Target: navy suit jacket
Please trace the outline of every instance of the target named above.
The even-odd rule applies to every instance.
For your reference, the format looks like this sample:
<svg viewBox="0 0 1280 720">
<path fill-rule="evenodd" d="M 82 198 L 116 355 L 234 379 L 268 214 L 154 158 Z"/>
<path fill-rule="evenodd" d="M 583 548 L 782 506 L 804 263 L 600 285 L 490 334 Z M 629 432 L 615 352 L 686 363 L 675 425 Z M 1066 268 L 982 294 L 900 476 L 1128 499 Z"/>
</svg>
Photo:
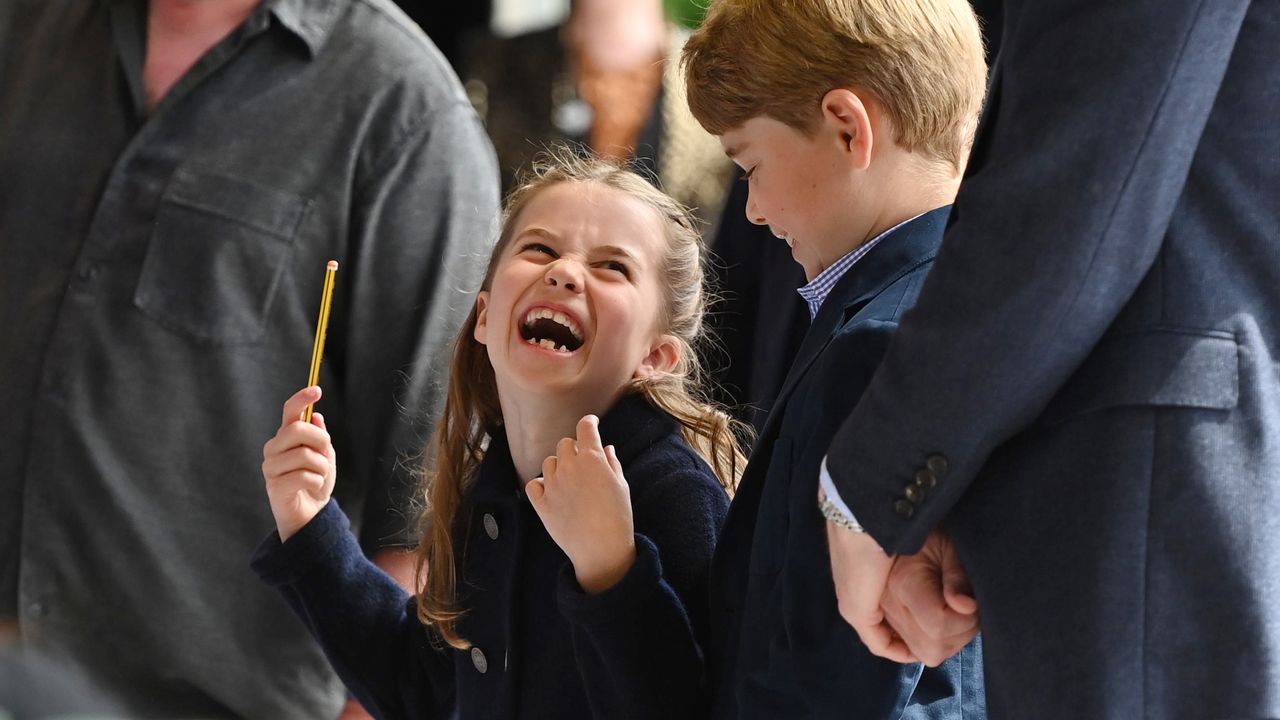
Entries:
<svg viewBox="0 0 1280 720">
<path fill-rule="evenodd" d="M 913 310 L 907 314 L 868 390 L 830 445 L 828 469 L 860 523 L 890 552 L 914 552 L 930 530 L 945 522 L 969 571 L 981 607 L 988 696 L 993 718 L 1143 718 L 1280 717 L 1280 308 L 1280 2 L 1269 0 L 1009 0 L 987 107 L 941 252 Z M 929 491 L 912 503 L 904 489 L 918 482 Z"/>
<path fill-rule="evenodd" d="M 903 311 L 913 303 L 940 243 L 948 208 L 939 208 L 909 222 L 886 236 L 840 279 L 816 316 L 768 417 L 734 499 L 712 565 L 712 666 L 718 718 L 840 718 L 884 720 L 890 718 L 984 718 L 979 640 L 938 669 L 899 664 L 872 656 L 837 612 L 823 518 L 816 504 L 818 468 L 832 434 L 869 382 Z"/>
</svg>

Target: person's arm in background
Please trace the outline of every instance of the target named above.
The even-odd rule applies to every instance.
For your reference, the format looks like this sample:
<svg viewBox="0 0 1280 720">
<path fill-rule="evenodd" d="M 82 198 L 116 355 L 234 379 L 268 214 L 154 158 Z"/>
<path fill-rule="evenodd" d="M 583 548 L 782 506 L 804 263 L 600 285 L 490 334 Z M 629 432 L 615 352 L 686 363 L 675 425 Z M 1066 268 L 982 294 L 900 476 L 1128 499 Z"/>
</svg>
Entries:
<svg viewBox="0 0 1280 720">
<path fill-rule="evenodd" d="M 344 415 L 343 476 L 369 478 L 361 510 L 349 498 L 343 502 L 362 518 L 361 544 L 374 561 L 410 593 L 414 593 L 414 499 L 422 460 L 418 454 L 426 445 L 447 389 L 450 346 L 482 278 L 484 266 L 496 234 L 500 185 L 492 147 L 470 105 L 460 95 L 455 104 L 422 119 L 356 189 L 349 234 L 353 256 L 343 263 L 344 276 L 337 293 L 346 293 L 344 326 L 330 337 L 341 338 L 341 391 L 329 394 L 341 406 L 329 410 L 331 415 Z M 354 703 L 349 703 L 343 718 L 362 717 Z"/>
<path fill-rule="evenodd" d="M 880 602 L 892 554 L 915 554 L 958 500 L 992 451 L 1035 418 L 1102 336 L 1149 269 L 1160 248 L 1247 7 L 1247 0 L 1211 3 L 1200 0 L 1077 3 L 1054 0 L 1007 8 L 999 62 L 968 175 L 962 185 L 944 245 L 915 309 L 907 315 L 867 393 L 833 440 L 826 463 L 839 494 L 869 534 L 833 534 L 832 560 L 842 612 L 873 651 L 885 652 L 892 636 L 881 623 Z M 918 503 L 904 499 L 904 489 L 926 468 L 937 482 Z"/>
</svg>

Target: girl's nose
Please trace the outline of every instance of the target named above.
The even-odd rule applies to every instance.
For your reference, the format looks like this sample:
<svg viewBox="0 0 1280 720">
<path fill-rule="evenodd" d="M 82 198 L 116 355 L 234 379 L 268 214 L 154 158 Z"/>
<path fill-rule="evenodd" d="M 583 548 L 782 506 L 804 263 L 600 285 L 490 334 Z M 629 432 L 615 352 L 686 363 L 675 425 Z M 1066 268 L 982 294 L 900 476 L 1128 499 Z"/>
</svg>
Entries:
<svg viewBox="0 0 1280 720">
<path fill-rule="evenodd" d="M 562 287 L 571 292 L 581 292 L 583 285 L 583 281 L 578 263 L 559 259 L 549 266 L 545 275 L 545 282 L 552 287 Z"/>
</svg>

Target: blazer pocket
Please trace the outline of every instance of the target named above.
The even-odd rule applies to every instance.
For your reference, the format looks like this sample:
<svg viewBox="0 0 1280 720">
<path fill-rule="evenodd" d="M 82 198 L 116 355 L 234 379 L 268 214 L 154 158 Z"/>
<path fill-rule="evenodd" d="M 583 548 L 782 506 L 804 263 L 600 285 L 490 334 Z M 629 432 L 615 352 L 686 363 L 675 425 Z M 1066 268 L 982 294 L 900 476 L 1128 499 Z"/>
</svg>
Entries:
<svg viewBox="0 0 1280 720">
<path fill-rule="evenodd" d="M 778 438 L 774 443 L 765 478 L 765 484 L 761 495 L 751 549 L 750 573 L 755 574 L 775 574 L 781 570 L 785 558 L 790 521 L 789 492 L 791 479 L 792 443 L 791 438 Z"/>
<path fill-rule="evenodd" d="M 1055 424 L 1083 414 L 1107 408 L 1126 406 L 1160 406 L 1226 410 L 1236 407 L 1239 391 L 1239 348 L 1233 333 L 1222 331 L 1169 328 L 1159 328 L 1105 337 L 1050 403 L 1042 417 L 1045 424 Z"/>
<path fill-rule="evenodd" d="M 189 168 L 176 170 L 162 196 L 133 299 L 135 307 L 161 325 L 196 341 L 211 344 L 246 344 L 260 341 L 285 262 L 310 204 L 309 199 L 224 176 Z"/>
</svg>

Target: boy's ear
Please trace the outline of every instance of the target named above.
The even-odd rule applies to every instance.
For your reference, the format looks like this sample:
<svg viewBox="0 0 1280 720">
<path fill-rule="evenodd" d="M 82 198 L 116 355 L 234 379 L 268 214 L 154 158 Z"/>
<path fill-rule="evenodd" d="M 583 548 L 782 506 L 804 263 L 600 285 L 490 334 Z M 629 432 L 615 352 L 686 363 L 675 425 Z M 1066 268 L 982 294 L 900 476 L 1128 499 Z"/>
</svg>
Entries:
<svg viewBox="0 0 1280 720">
<path fill-rule="evenodd" d="M 473 334 L 474 339 L 481 344 L 487 344 L 487 308 L 489 296 L 489 291 L 480 291 L 476 300 L 476 322 Z"/>
<path fill-rule="evenodd" d="M 659 374 L 672 372 L 678 365 L 680 358 L 680 344 L 673 335 L 660 335 L 651 347 L 649 352 L 641 362 L 633 375 L 633 379 L 647 379 Z"/>
<path fill-rule="evenodd" d="M 875 141 L 871 118 L 872 109 L 859 92 L 846 88 L 838 88 L 829 91 L 823 96 L 822 105 L 823 122 L 838 134 L 842 151 L 847 152 L 855 170 L 865 170 L 870 164 Z"/>
</svg>

